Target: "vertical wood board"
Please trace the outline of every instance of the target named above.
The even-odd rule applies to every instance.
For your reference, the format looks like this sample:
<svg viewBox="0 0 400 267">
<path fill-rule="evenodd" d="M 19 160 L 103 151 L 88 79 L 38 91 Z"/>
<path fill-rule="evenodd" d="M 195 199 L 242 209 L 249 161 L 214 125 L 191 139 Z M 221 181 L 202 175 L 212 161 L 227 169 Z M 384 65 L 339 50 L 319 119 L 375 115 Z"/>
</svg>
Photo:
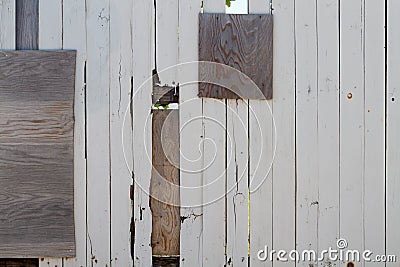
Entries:
<svg viewBox="0 0 400 267">
<path fill-rule="evenodd" d="M 133 256 L 134 266 L 143 267 L 151 266 L 152 262 L 151 235 L 152 223 L 151 213 L 149 205 L 149 194 L 152 166 L 151 155 L 152 131 L 151 127 L 152 87 L 151 78 L 154 67 L 155 60 L 154 53 L 154 2 L 141 0 L 133 2 L 133 59 L 133 72 L 134 76 L 133 83 L 133 93 L 131 106 L 133 129 L 133 164 L 134 194 L 133 223 L 134 231 L 132 239 L 134 243 L 133 246 Z"/>
<path fill-rule="evenodd" d="M 202 114 L 202 121 L 204 129 L 203 136 L 204 140 L 203 147 L 202 184 L 203 198 L 203 230 L 202 265 L 213 265 L 222 266 L 226 264 L 226 205 L 225 201 L 226 185 L 226 167 L 225 163 L 226 157 L 226 106 L 224 100 L 207 99 L 203 99 Z M 225 0 L 205 0 L 203 3 L 204 12 L 223 13 L 225 10 Z"/>
<path fill-rule="evenodd" d="M 318 51 L 317 42 L 316 1 L 309 0 L 295 5 L 296 56 L 296 184 L 296 247 L 297 251 L 310 250 L 318 251 L 318 226 L 319 180 L 318 173 L 319 169 L 318 130 L 318 64 L 317 59 Z M 299 263 L 300 266 L 309 266 L 317 263 L 314 259 L 309 260 L 307 259 Z"/>
<path fill-rule="evenodd" d="M 248 110 L 248 105 L 246 101 L 242 100 L 227 100 L 226 131 L 226 170 L 227 174 L 226 189 L 226 205 L 227 221 L 226 225 L 227 237 L 226 245 L 227 249 L 227 266 L 248 266 L 248 209 L 249 205 L 248 172 L 248 137 L 249 133 Z"/>
<path fill-rule="evenodd" d="M 203 175 L 200 171 L 203 167 L 203 149 L 204 131 L 202 117 L 202 100 L 197 97 L 198 89 L 198 83 L 188 83 L 190 84 L 180 85 L 180 101 L 179 105 L 180 131 L 180 174 L 181 190 L 180 194 L 181 202 L 181 215 L 182 221 L 181 225 L 180 246 L 180 264 L 187 267 L 198 266 L 202 266 L 203 254 L 203 209 L 201 205 L 202 201 L 202 181 Z M 201 8 L 201 3 L 198 1 L 179 0 L 179 48 L 178 53 L 179 63 L 198 61 L 198 14 Z M 197 65 L 193 71 L 183 69 L 179 69 L 177 76 L 179 81 L 186 79 L 194 81 L 198 81 L 198 74 Z"/>
<path fill-rule="evenodd" d="M 133 74 L 133 62 L 132 39 L 133 33 L 132 26 L 133 20 L 132 15 L 133 1 L 129 0 L 117 1 L 110 1 L 110 72 L 109 76 L 110 84 L 110 159 L 111 181 L 110 185 L 111 217 L 111 266 L 133 266 L 133 260 L 131 254 L 131 245 L 130 226 L 132 215 L 132 202 L 130 198 L 130 188 L 133 183 L 132 178 L 132 133 L 131 116 L 129 107 L 131 100 L 131 92 L 132 86 L 131 82 Z"/>
<path fill-rule="evenodd" d="M 32 0 L 28 1 L 24 0 L 16 0 L 16 50 L 33 49 L 38 49 L 39 43 L 39 0 Z"/>
<path fill-rule="evenodd" d="M 111 172 L 110 167 L 110 84 L 109 76 L 110 70 L 110 30 L 109 26 L 110 20 L 110 0 L 86 0 L 87 52 L 87 73 L 86 71 L 87 93 L 86 97 L 87 103 L 86 109 L 87 149 L 87 233 L 87 266 L 102 266 L 110 265 L 111 246 L 110 233 L 110 176 Z"/>
<path fill-rule="evenodd" d="M 86 204 L 86 194 L 87 190 L 86 183 L 86 107 L 86 27 L 80 26 L 86 24 L 86 20 L 85 3 L 79 0 L 71 0 L 69 1 L 63 1 L 63 29 L 62 36 L 64 49 L 77 49 L 77 57 L 74 102 L 74 115 L 75 119 L 74 138 L 74 203 L 75 225 L 76 247 L 76 257 L 64 259 L 64 267 L 86 266 L 87 237 L 86 220 L 87 207 Z"/>
<path fill-rule="evenodd" d="M 325 0 L 317 2 L 318 50 L 318 151 L 319 161 L 318 174 L 319 186 L 318 193 L 319 197 L 318 202 L 318 245 L 321 250 L 329 247 L 336 248 L 336 239 L 339 239 L 339 198 L 340 194 L 339 189 L 339 29 L 338 0 Z M 326 257 L 321 263 L 324 267 L 336 264 Z"/>
<path fill-rule="evenodd" d="M 400 230 L 398 226 L 400 225 L 400 214 L 398 211 L 400 207 L 400 181 L 398 177 L 400 176 L 400 167 L 398 159 L 400 158 L 400 144 L 397 137 L 400 136 L 400 127 L 399 120 L 400 108 L 399 93 L 398 88 L 400 88 L 400 77 L 398 74 L 398 70 L 400 62 L 400 29 L 397 27 L 399 18 L 398 13 L 400 10 L 400 2 L 392 0 L 387 2 L 387 63 L 387 84 L 386 101 L 387 105 L 386 110 L 386 136 L 387 140 L 386 161 L 386 242 L 386 253 L 399 257 L 400 253 Z M 385 265 L 390 267 L 398 265 L 398 263 L 392 262 Z"/>
<path fill-rule="evenodd" d="M 272 248 L 273 231 L 272 226 L 272 213 L 273 201 L 272 203 L 273 190 L 272 163 L 275 151 L 274 132 L 274 124 L 272 115 L 273 105 L 272 100 L 249 100 L 249 186 L 250 194 L 249 221 L 250 262 L 250 266 L 273 266 L 271 261 L 262 262 L 258 258 L 258 251 L 267 247 Z M 271 13 L 269 0 L 249 0 L 249 13 L 258 14 Z"/>
<path fill-rule="evenodd" d="M 16 35 L 15 31 L 16 27 L 16 6 L 15 0 L 4 0 L 0 2 L 0 24 L 2 28 L 0 32 L 0 49 L 15 49 Z"/>
<path fill-rule="evenodd" d="M 375 252 L 373 253 L 384 255 L 385 251 L 386 230 L 385 225 L 385 151 L 386 147 L 385 142 L 385 102 L 386 98 L 385 57 L 385 3 L 379 1 L 375 2 L 369 0 L 365 2 L 364 22 L 365 28 L 365 44 L 364 61 L 365 81 L 364 120 L 365 152 L 363 201 L 364 225 L 364 248 Z M 366 262 L 364 266 L 386 266 L 384 262 Z"/>
<path fill-rule="evenodd" d="M 364 203 L 363 205 L 364 193 L 365 140 L 364 131 L 365 127 L 364 120 L 364 49 L 364 6 L 362 1 L 342 1 L 340 3 L 340 65 L 340 238 L 346 239 L 348 243 L 348 249 L 353 249 L 364 250 Z"/>
<path fill-rule="evenodd" d="M 273 102 L 273 114 L 276 125 L 276 151 L 273 166 L 273 247 L 290 251 L 295 247 L 295 219 L 295 130 L 295 42 L 294 15 L 295 9 L 294 0 L 273 0 L 274 28 L 274 63 L 275 74 L 273 78 L 274 95 Z M 295 266 L 295 262 L 284 262 L 274 259 L 273 265 L 277 267 L 282 266 Z"/>
<path fill-rule="evenodd" d="M 39 49 L 62 49 L 62 38 L 63 34 L 62 29 L 62 1 L 60 0 L 52 1 L 54 0 L 39 0 L 39 30 L 38 34 L 39 42 Z M 47 267 L 62 266 L 62 258 L 45 258 L 39 262 L 39 267 Z"/>
<path fill-rule="evenodd" d="M 153 135 L 152 139 L 153 151 L 152 157 L 153 167 L 150 191 L 150 206 L 152 213 L 152 247 L 153 255 L 170 256 L 175 256 L 180 254 L 180 226 L 181 222 L 179 204 L 180 206 L 179 189 L 179 110 L 153 110 L 152 129 Z"/>
</svg>

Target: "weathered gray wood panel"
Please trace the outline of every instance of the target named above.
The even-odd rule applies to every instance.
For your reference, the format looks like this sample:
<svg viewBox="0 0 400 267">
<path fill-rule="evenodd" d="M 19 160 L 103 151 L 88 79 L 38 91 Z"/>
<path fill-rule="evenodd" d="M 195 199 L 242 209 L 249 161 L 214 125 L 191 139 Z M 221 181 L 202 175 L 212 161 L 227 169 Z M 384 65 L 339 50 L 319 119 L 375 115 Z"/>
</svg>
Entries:
<svg viewBox="0 0 400 267">
<path fill-rule="evenodd" d="M 18 50 L 31 49 L 38 49 L 39 43 L 38 37 L 39 27 L 39 0 L 16 0 L 16 47 Z"/>
<path fill-rule="evenodd" d="M 74 215 L 73 204 L 74 191 L 73 186 L 73 110 L 75 75 L 75 51 L 1 51 L 0 56 L 0 257 L 69 257 L 75 255 Z"/>
<path fill-rule="evenodd" d="M 245 74 L 259 87 L 266 99 L 272 99 L 273 57 L 273 17 L 269 14 L 248 14 L 244 15 L 230 14 L 199 14 L 199 60 L 221 63 L 234 68 Z M 200 83 L 199 92 L 199 97 L 224 98 L 241 98 L 228 89 L 216 85 L 205 83 Z M 210 71 L 216 72 L 213 68 L 210 69 L 199 67 L 199 80 L 218 80 L 218 78 L 212 79 L 220 75 L 228 75 L 230 79 L 237 80 L 239 84 L 244 78 L 238 77 L 236 73 L 207 73 Z M 258 95 L 254 92 L 248 92 L 249 98 L 261 99 L 259 93 Z M 242 86 L 247 88 L 242 90 L 254 90 L 247 80 Z"/>
<path fill-rule="evenodd" d="M 179 255 L 180 251 L 180 230 L 181 224 L 180 219 L 179 170 L 179 110 L 153 110 L 153 119 L 152 123 L 153 129 L 152 145 L 153 143 L 152 156 L 153 168 L 150 191 L 151 195 L 150 206 L 152 213 L 152 241 L 153 255 L 174 256 Z"/>
</svg>

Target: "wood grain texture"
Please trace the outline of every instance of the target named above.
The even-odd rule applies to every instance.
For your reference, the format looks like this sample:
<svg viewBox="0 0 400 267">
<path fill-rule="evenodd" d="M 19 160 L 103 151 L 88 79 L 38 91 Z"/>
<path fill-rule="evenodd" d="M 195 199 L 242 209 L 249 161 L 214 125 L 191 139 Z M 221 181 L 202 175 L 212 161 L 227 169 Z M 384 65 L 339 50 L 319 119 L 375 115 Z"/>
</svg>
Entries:
<svg viewBox="0 0 400 267">
<path fill-rule="evenodd" d="M 0 81 L 2 100 L 23 102 L 42 101 L 40 102 L 73 100 L 74 90 L 65 90 L 73 88 L 74 82 L 75 68 L 70 68 L 74 66 L 76 51 L 69 51 L 5 51 L 0 54 L 0 58 L 2 71 L 0 74 Z"/>
<path fill-rule="evenodd" d="M 259 87 L 266 99 L 272 99 L 272 86 L 273 70 L 272 66 L 273 22 L 272 15 L 266 14 L 239 15 L 227 14 L 199 14 L 199 60 L 215 62 L 225 64 L 238 70 L 245 74 Z M 224 98 L 249 98 L 264 99 L 260 97 L 254 97 L 255 93 L 249 91 L 254 91 L 249 81 L 237 88 L 232 88 L 236 93 L 226 88 L 208 83 L 200 83 L 199 88 L 199 97 Z M 217 82 L 219 73 L 208 73 L 207 69 L 199 68 L 200 81 L 204 77 L 217 77 L 213 79 Z M 236 73 L 225 73 L 230 79 L 239 80 L 243 80 L 243 78 L 238 78 Z M 241 92 L 239 97 L 237 93 Z"/>
<path fill-rule="evenodd" d="M 37 267 L 39 263 L 38 259 L 0 259 L 0 267 Z"/>
<path fill-rule="evenodd" d="M 28 0 L 30 1 L 22 0 L 16 0 L 16 50 L 34 49 L 38 49 L 39 45 L 39 0 Z"/>
<path fill-rule="evenodd" d="M 180 222 L 179 175 L 179 110 L 153 110 L 153 120 L 152 124 L 153 130 L 153 136 L 152 140 L 153 144 L 153 168 L 150 192 L 151 193 L 150 206 L 152 213 L 152 245 L 153 255 L 179 255 L 180 251 Z"/>
<path fill-rule="evenodd" d="M 15 19 L 15 0 L 5 0 L 0 2 L 0 25 L 2 26 L 2 30 L 0 32 L 0 49 L 15 49 Z M 37 260 L 33 260 L 33 262 L 27 259 L 20 260 L 16 259 L 0 259 L 0 267 L 14 267 L 19 266 L 19 267 L 24 265 L 28 267 L 34 267 L 38 266 Z"/>
<path fill-rule="evenodd" d="M 62 0 L 39 0 L 39 50 L 48 49 L 62 49 L 63 36 L 62 27 L 63 18 L 62 13 Z M 63 258 L 43 258 L 39 263 L 39 267 L 49 267 L 62 266 L 63 262 Z"/>
<path fill-rule="evenodd" d="M 74 219 L 73 200 L 73 115 L 75 59 L 75 51 L 11 51 L 1 53 L 0 68 L 2 75 L 0 79 L 0 179 L 0 257 L 41 257 L 48 256 L 59 257 L 75 255 Z"/>
</svg>

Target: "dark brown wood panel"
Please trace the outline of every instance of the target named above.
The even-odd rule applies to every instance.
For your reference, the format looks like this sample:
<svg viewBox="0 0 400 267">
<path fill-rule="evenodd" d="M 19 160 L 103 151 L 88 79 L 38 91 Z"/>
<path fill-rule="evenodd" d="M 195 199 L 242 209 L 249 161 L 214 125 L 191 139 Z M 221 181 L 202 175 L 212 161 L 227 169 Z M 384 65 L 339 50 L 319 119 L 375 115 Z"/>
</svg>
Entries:
<svg viewBox="0 0 400 267">
<path fill-rule="evenodd" d="M 38 37 L 39 35 L 39 0 L 16 0 L 16 47 L 18 50 L 33 49 L 38 49 L 39 43 Z"/>
<path fill-rule="evenodd" d="M 74 211 L 73 199 L 74 195 L 73 181 L 73 128 L 74 122 L 73 111 L 76 51 L 0 51 L 0 258 L 36 257 L 71 257 L 75 255 Z"/>
<path fill-rule="evenodd" d="M 173 255 L 179 255 L 180 247 L 180 221 L 179 172 L 179 110 L 153 110 L 153 118 L 152 122 L 153 132 L 153 155 L 153 168 L 150 192 L 151 193 L 150 206 L 152 213 L 152 241 L 153 255 L 160 255 L 164 256 Z"/>
<path fill-rule="evenodd" d="M 237 72 L 224 70 L 212 67 L 199 66 L 199 77 L 201 81 L 210 81 L 219 84 L 224 83 L 225 87 L 229 87 L 231 90 L 214 84 L 204 83 L 199 84 L 199 97 L 222 98 L 237 98 L 272 99 L 273 57 L 273 17 L 269 14 L 248 14 L 244 15 L 232 14 L 206 14 L 199 14 L 199 60 L 219 63 L 227 65 L 247 75 L 258 87 L 261 90 L 262 94 L 255 92 L 256 88 L 249 80 L 243 79 Z M 230 90 L 240 91 L 240 97 Z"/>
<path fill-rule="evenodd" d="M 0 259 L 0 267 L 38 267 L 39 265 L 39 260 L 37 259 Z M 60 265 L 59 267 L 61 267 Z"/>
</svg>

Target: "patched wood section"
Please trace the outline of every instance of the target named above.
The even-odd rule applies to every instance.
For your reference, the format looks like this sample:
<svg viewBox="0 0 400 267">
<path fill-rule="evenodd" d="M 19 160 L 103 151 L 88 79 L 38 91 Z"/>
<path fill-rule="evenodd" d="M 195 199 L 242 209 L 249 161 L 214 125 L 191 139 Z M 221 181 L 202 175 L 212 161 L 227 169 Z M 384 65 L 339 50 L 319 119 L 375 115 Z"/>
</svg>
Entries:
<svg viewBox="0 0 400 267">
<path fill-rule="evenodd" d="M 153 110 L 153 154 L 153 168 L 150 193 L 151 193 L 150 205 L 152 213 L 152 221 L 153 225 L 152 234 L 152 241 L 153 255 L 179 255 L 180 247 L 180 211 L 179 204 L 180 200 L 179 193 L 179 120 L 179 110 Z"/>
<path fill-rule="evenodd" d="M 70 257 L 75 255 L 74 217 L 73 200 L 74 193 L 73 188 L 73 131 L 74 125 L 73 110 L 75 75 L 75 51 L 8 51 L 0 53 L 0 216 L 0 257 Z"/>
<path fill-rule="evenodd" d="M 256 95 L 255 90 L 248 81 L 244 81 L 243 77 L 238 76 L 237 73 L 211 69 L 214 72 L 209 74 L 210 68 L 199 68 L 199 74 L 200 80 L 206 80 L 217 81 L 221 79 L 217 76 L 228 76 L 230 80 L 236 81 L 240 88 L 230 88 L 237 91 L 242 89 L 243 93 L 239 96 L 227 88 L 207 83 L 200 83 L 199 92 L 199 97 L 224 98 L 247 98 L 264 99 L 260 97 L 263 94 L 267 100 L 272 98 L 273 57 L 273 17 L 269 14 L 248 14 L 244 15 L 222 14 L 199 14 L 199 60 L 214 62 L 225 64 L 238 70 L 247 75 L 259 88 L 263 93 Z"/>
</svg>

